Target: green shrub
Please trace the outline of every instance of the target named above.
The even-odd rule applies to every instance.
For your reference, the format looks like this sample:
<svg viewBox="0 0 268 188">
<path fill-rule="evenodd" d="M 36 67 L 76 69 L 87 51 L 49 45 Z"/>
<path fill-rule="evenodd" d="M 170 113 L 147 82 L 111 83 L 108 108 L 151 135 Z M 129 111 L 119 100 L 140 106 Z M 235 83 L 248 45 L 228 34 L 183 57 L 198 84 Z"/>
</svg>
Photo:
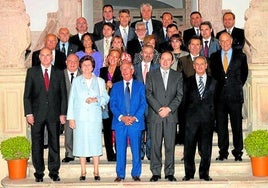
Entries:
<svg viewBox="0 0 268 188">
<path fill-rule="evenodd" d="M 247 153 L 250 157 L 259 157 L 268 156 L 268 131 L 266 130 L 258 130 L 254 131 L 250 132 L 245 139 L 244 144 L 245 142 L 245 149 Z"/>
<path fill-rule="evenodd" d="M 26 137 L 22 136 L 15 136 L 17 137 L 12 137 L 2 141 L 0 147 L 1 152 L 3 159 L 8 160 L 20 159 L 24 159 L 29 158 L 31 151 L 31 146 L 30 142 Z"/>
</svg>

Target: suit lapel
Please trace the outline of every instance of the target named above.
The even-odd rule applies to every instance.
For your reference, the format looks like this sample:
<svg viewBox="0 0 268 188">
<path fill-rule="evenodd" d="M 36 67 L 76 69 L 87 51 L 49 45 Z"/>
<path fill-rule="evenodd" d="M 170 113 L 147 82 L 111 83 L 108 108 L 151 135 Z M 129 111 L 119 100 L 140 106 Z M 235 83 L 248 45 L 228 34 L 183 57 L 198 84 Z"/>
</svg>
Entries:
<svg viewBox="0 0 268 188">
<path fill-rule="evenodd" d="M 203 92 L 203 97 L 204 99 L 206 95 L 208 90 L 209 90 L 209 87 L 211 83 L 211 77 L 207 76 L 207 80 L 205 85 L 204 94 Z"/>
</svg>

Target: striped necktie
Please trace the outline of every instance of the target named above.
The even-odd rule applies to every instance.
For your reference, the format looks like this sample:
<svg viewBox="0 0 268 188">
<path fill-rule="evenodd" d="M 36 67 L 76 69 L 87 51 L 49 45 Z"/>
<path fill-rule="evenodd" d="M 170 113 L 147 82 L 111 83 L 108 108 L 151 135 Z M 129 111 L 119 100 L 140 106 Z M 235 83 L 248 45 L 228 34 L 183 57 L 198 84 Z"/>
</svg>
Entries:
<svg viewBox="0 0 268 188">
<path fill-rule="evenodd" d="M 200 76 L 199 79 L 198 87 L 199 93 L 201 97 L 202 98 L 204 91 L 205 87 L 204 86 L 203 77 Z"/>
</svg>

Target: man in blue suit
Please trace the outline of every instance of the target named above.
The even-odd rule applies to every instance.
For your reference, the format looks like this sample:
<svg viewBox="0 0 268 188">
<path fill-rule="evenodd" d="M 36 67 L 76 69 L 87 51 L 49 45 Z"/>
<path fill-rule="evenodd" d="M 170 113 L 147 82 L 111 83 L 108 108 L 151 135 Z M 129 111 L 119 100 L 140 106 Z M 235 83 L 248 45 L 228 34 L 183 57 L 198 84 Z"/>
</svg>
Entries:
<svg viewBox="0 0 268 188">
<path fill-rule="evenodd" d="M 141 134 L 144 129 L 144 114 L 146 106 L 145 89 L 144 84 L 136 80 L 133 80 L 134 68 L 132 64 L 128 62 L 123 62 L 120 68 L 123 79 L 122 81 L 115 83 L 111 91 L 110 98 L 110 108 L 113 114 L 112 129 L 115 130 L 116 136 L 117 159 L 116 168 L 117 178 L 113 181 L 119 182 L 125 179 L 126 157 L 127 142 L 127 138 L 131 139 L 130 140 L 130 145 L 132 153 L 132 157 L 133 169 L 132 167 L 131 175 L 134 181 L 140 181 L 141 167 L 140 150 Z"/>
</svg>

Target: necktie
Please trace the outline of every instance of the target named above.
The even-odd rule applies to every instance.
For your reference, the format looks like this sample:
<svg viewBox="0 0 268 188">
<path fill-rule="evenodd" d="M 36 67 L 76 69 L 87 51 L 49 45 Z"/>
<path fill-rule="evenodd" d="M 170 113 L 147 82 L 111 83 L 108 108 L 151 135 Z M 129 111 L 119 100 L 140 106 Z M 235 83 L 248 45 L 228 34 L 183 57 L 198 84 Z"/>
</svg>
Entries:
<svg viewBox="0 0 268 188">
<path fill-rule="evenodd" d="M 131 83 L 127 82 L 126 83 L 126 87 L 124 93 L 125 97 L 126 111 L 128 115 L 130 111 L 130 91 L 129 84 Z"/>
<path fill-rule="evenodd" d="M 146 75 L 148 71 L 148 64 L 146 61 L 144 64 L 143 76 L 143 80 L 145 84 L 146 82 Z"/>
<path fill-rule="evenodd" d="M 109 46 L 110 48 L 109 44 L 109 40 L 107 39 L 105 39 L 104 53 L 104 57 L 106 57 L 108 55 L 109 51 Z"/>
<path fill-rule="evenodd" d="M 166 33 L 165 38 L 165 40 L 168 41 L 169 39 Z"/>
<path fill-rule="evenodd" d="M 149 24 L 147 20 L 146 22 L 146 28 L 147 32 L 146 30 L 146 35 L 149 35 L 149 28 L 148 24 Z"/>
<path fill-rule="evenodd" d="M 142 46 L 143 48 L 143 43 L 144 45 L 143 41 L 140 41 L 141 48 Z"/>
<path fill-rule="evenodd" d="M 123 28 L 123 38 L 124 46 L 127 46 L 127 40 L 128 36 L 125 28 Z"/>
<path fill-rule="evenodd" d="M 199 82 L 198 87 L 199 93 L 201 97 L 202 98 L 204 91 L 204 86 L 203 77 L 200 76 L 199 78 Z"/>
<path fill-rule="evenodd" d="M 169 73 L 167 71 L 163 71 L 163 79 L 165 90 L 167 89 L 167 85 L 168 77 L 167 73 Z"/>
<path fill-rule="evenodd" d="M 71 85 L 72 83 L 72 82 L 74 78 L 74 73 L 71 73 Z"/>
<path fill-rule="evenodd" d="M 196 35 L 199 36 L 200 36 L 200 30 L 198 29 L 196 29 Z"/>
<path fill-rule="evenodd" d="M 64 52 L 62 53 L 66 54 L 65 45 L 63 42 L 61 52 Z"/>
<path fill-rule="evenodd" d="M 44 78 L 45 85 L 47 92 L 49 88 L 50 79 L 49 81 L 48 70 L 49 69 L 45 69 Z"/>
<path fill-rule="evenodd" d="M 208 41 L 205 41 L 204 54 L 205 57 L 208 57 L 209 55 Z"/>
<path fill-rule="evenodd" d="M 228 66 L 228 61 L 227 52 L 224 53 L 223 65 L 225 73 L 227 72 Z"/>
</svg>

